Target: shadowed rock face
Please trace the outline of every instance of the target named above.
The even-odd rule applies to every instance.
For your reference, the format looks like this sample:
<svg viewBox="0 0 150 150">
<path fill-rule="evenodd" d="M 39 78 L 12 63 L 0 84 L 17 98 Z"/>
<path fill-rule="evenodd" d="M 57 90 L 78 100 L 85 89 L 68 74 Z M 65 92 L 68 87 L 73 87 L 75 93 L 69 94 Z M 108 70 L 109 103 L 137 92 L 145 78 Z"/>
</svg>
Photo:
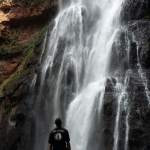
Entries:
<svg viewBox="0 0 150 150">
<path fill-rule="evenodd" d="M 126 1 L 125 3 L 126 5 L 122 11 L 122 15 L 124 23 L 125 24 L 127 33 L 125 35 L 128 40 L 129 50 L 129 60 L 127 68 L 131 70 L 131 72 L 127 89 L 129 102 L 130 111 L 129 120 L 129 134 L 128 149 L 133 150 L 146 150 L 150 149 L 150 143 L 149 145 L 150 137 L 149 133 L 150 131 L 150 127 L 149 118 L 150 120 L 149 95 L 148 95 L 150 88 L 150 58 L 150 23 L 149 19 L 150 13 L 150 1 L 134 0 Z M 103 117 L 104 122 L 105 126 L 104 131 L 104 141 L 106 148 L 111 149 L 113 145 L 113 139 L 114 119 L 116 115 L 116 102 L 113 91 L 114 91 L 114 87 L 108 78 L 106 86 L 105 101 L 103 111 L 104 116 Z M 124 111 L 122 111 L 119 124 L 120 134 L 118 149 L 124 149 L 123 145 L 125 140 L 125 121 L 124 117 L 127 113 Z M 117 57 L 116 49 L 116 45 L 113 45 L 113 50 L 114 52 L 112 57 L 113 61 L 111 69 L 112 67 L 115 68 Z M 122 62 L 120 61 L 119 65 Z"/>
<path fill-rule="evenodd" d="M 39 0 L 39 4 L 35 1 L 34 0 L 26 3 L 25 1 L 9 0 L 5 0 L 1 2 L 0 3 L 0 19 L 1 17 L 0 24 L 0 38 L 5 40 L 6 39 L 8 38 L 8 34 L 12 31 L 10 30 L 21 28 L 20 33 L 21 31 L 20 36 L 23 36 L 23 31 L 27 32 L 26 36 L 25 36 L 22 38 L 20 38 L 21 43 L 22 42 L 26 39 L 28 42 L 28 39 L 32 37 L 34 38 L 35 32 L 40 30 L 39 29 L 40 25 L 43 25 L 46 21 L 54 16 L 56 11 L 57 11 L 57 1 L 51 0 L 47 2 L 46 0 L 41 4 Z"/>
<path fill-rule="evenodd" d="M 34 102 L 31 101 L 30 98 L 32 91 L 30 87 L 35 73 L 35 69 L 39 61 L 42 50 L 43 39 L 46 37 L 44 33 L 46 29 L 42 29 L 56 15 L 57 11 L 57 1 L 50 1 L 49 5 L 34 5 L 33 4 L 31 8 L 31 1 L 26 3 L 25 1 L 11 0 L 0 1 L 0 150 L 19 150 L 32 149 L 33 145 L 34 120 L 30 118 L 30 111 Z M 32 2 L 34 4 L 34 0 Z"/>
<path fill-rule="evenodd" d="M 136 62 L 137 64 L 137 57 L 139 57 L 139 60 L 142 66 L 142 68 L 146 68 L 149 69 L 150 67 L 150 35 L 149 37 L 150 33 L 150 21 L 144 20 L 138 20 L 140 21 L 129 22 L 128 27 L 130 33 L 131 31 L 133 36 L 134 35 L 135 40 L 131 45 L 131 51 L 130 49 L 131 55 L 130 53 L 131 62 L 135 60 L 136 60 L 135 64 Z M 134 63 L 135 62 L 131 63 L 131 65 L 134 64 Z M 138 48 L 138 53 L 136 53 L 137 51 Z M 136 44 L 135 42 L 136 40 Z"/>
<path fill-rule="evenodd" d="M 131 101 L 130 106 L 131 108 L 129 121 L 130 125 L 129 136 L 129 148 L 135 150 L 146 149 L 148 150 L 150 145 L 149 144 L 150 137 L 148 133 L 150 132 L 150 124 L 148 123 L 149 117 L 149 111 L 150 113 L 149 104 L 147 98 L 145 94 L 145 89 L 141 80 L 141 78 L 138 73 L 139 72 L 133 71 L 133 73 L 131 76 L 129 87 L 131 89 L 133 89 L 133 92 L 130 92 L 130 97 Z M 143 70 L 144 73 L 149 76 L 150 74 L 150 70 Z"/>
<path fill-rule="evenodd" d="M 149 17 L 150 11 L 150 1 L 148 0 L 126 0 L 125 3 L 124 8 L 122 14 L 123 12 L 123 19 L 124 21 L 131 20 L 138 20 L 143 18 L 148 19 L 150 19 Z"/>
<path fill-rule="evenodd" d="M 17 69 L 20 64 L 21 60 L 18 56 L 18 58 L 16 57 L 14 58 L 12 58 L 8 60 L 1 60 L 0 63 L 0 84 L 2 84 L 4 80 L 5 82 L 6 78 L 7 80 L 9 76 L 15 71 L 16 71 L 16 67 Z"/>
<path fill-rule="evenodd" d="M 135 150 L 141 150 L 145 149 L 148 150 L 150 145 L 149 144 L 150 137 L 149 133 L 150 131 L 149 116 L 150 112 L 149 105 L 147 98 L 145 94 L 145 88 L 143 84 L 143 81 L 140 76 L 136 69 L 132 69 L 132 72 L 130 76 L 129 83 L 127 91 L 128 91 L 130 112 L 129 119 L 129 134 L 128 149 Z M 107 90 L 105 94 L 105 101 L 103 109 L 103 120 L 104 128 L 103 132 L 104 142 L 105 149 L 112 149 L 113 145 L 113 138 L 114 128 L 116 113 L 117 106 L 116 102 L 116 98 L 114 95 L 114 85 L 111 85 L 107 84 L 106 88 Z M 126 113 L 127 112 L 123 111 L 121 113 L 119 125 L 120 134 L 119 137 L 118 149 L 124 149 L 125 135 L 126 130 L 125 119 Z M 148 69 L 142 71 L 148 76 L 150 76 L 150 70 Z"/>
<path fill-rule="evenodd" d="M 129 121 L 130 125 L 129 136 L 129 148 L 135 150 L 145 149 L 148 150 L 150 146 L 149 143 L 150 137 L 148 133 L 150 132 L 150 124 L 148 123 L 150 110 L 149 105 L 149 98 L 147 93 L 150 89 L 149 90 L 150 84 L 149 85 L 150 75 L 150 62 L 149 64 L 150 56 L 150 44 L 149 46 L 150 38 L 150 22 L 145 20 L 140 20 L 138 21 L 130 22 L 128 26 L 129 32 L 130 32 L 135 36 L 134 39 L 136 42 L 136 46 L 132 50 L 133 52 L 137 51 L 137 56 L 133 55 L 129 56 L 133 59 L 138 58 L 141 66 L 141 71 L 138 65 L 135 69 L 133 69 L 130 80 L 129 84 L 129 88 L 130 104 L 131 109 Z M 145 87 L 145 82 L 147 85 L 147 87 Z"/>
</svg>

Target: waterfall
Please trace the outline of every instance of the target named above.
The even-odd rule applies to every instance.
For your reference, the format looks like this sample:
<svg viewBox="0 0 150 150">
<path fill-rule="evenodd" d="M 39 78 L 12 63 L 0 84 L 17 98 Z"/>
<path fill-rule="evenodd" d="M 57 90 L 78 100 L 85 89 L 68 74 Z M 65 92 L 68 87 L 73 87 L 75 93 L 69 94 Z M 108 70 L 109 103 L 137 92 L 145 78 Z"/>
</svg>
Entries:
<svg viewBox="0 0 150 150">
<path fill-rule="evenodd" d="M 141 66 L 141 63 L 139 58 L 139 46 L 137 47 L 137 60 L 138 60 L 138 64 L 137 64 L 139 68 L 138 68 L 138 72 L 143 82 L 143 84 L 145 89 L 146 96 L 149 103 L 150 105 L 150 91 L 148 90 L 148 81 L 147 78 L 144 72 L 143 73 L 142 66 Z M 137 42 L 138 43 L 138 42 Z M 137 45 L 138 45 L 138 44 Z"/>
<path fill-rule="evenodd" d="M 127 150 L 128 146 L 128 142 L 129 126 L 128 120 L 129 118 L 129 111 L 130 113 L 129 107 L 129 103 L 128 92 L 126 90 L 127 86 L 128 87 L 130 75 L 131 74 L 131 70 L 128 70 L 126 73 L 125 78 L 124 85 L 120 84 L 117 84 L 115 88 L 117 88 L 115 89 L 119 92 L 118 99 L 117 97 L 118 101 L 117 112 L 115 124 L 114 137 L 114 145 L 113 150 L 118 150 L 118 146 L 119 132 L 119 124 L 121 109 L 121 103 L 123 103 L 123 107 L 122 110 L 123 108 L 126 112 L 125 122 L 126 128 L 125 135 L 126 133 L 125 140 L 125 148 L 123 149 Z"/>
<path fill-rule="evenodd" d="M 127 150 L 128 144 L 129 125 L 128 121 L 129 117 L 128 96 L 126 89 L 128 85 L 129 71 L 128 69 L 123 69 L 120 62 L 117 62 L 119 56 L 117 56 L 116 62 L 120 64 L 113 69 L 111 59 L 113 52 L 112 53 L 113 46 L 119 47 L 120 45 L 118 37 L 122 31 L 122 28 L 120 22 L 120 12 L 124 0 L 95 0 L 91 1 L 87 0 L 71 0 L 67 2 L 60 1 L 60 10 L 56 18 L 52 31 L 47 31 L 43 44 L 43 48 L 45 51 L 42 55 L 41 71 L 39 76 L 36 80 L 40 80 L 38 93 L 35 97 L 36 101 L 34 114 L 35 118 L 39 118 L 36 121 L 36 139 L 34 149 L 39 150 L 46 150 L 46 143 L 49 135 L 48 134 L 53 127 L 54 119 L 60 116 L 63 120 L 64 126 L 69 130 L 71 141 L 72 149 L 77 150 L 89 150 L 93 149 L 97 150 L 101 148 L 105 149 L 103 142 L 103 119 L 102 121 L 105 99 L 106 83 L 108 79 L 115 78 L 116 85 L 114 85 L 114 96 L 116 100 L 116 115 L 114 125 L 114 142 L 112 149 L 117 150 L 119 143 L 119 135 L 120 127 L 119 125 L 121 112 L 126 110 L 125 123 L 126 129 L 125 133 L 126 135 L 124 145 L 124 149 Z M 126 74 L 121 77 L 117 74 Z M 41 126 L 45 130 L 43 134 Z M 125 56 L 122 57 L 127 57 L 127 51 Z M 116 55 L 119 55 L 119 50 Z"/>
<path fill-rule="evenodd" d="M 95 126 L 100 122 L 100 117 L 95 120 L 97 114 L 100 114 L 103 106 L 103 102 L 104 98 L 103 97 L 105 89 L 105 82 L 107 77 L 109 77 L 108 70 L 109 61 L 112 45 L 118 32 L 119 32 L 119 28 L 118 13 L 121 7 L 122 1 L 103 1 L 103 4 L 97 1 L 98 7 L 99 5 L 100 16 L 98 16 L 97 22 L 95 26 L 95 29 L 92 34 L 93 38 L 92 39 L 92 45 L 91 50 L 89 50 L 87 58 L 87 62 L 84 67 L 86 68 L 85 73 L 83 79 L 83 85 L 78 95 L 78 91 L 74 99 L 69 106 L 66 116 L 66 125 L 70 132 L 71 140 L 72 138 L 71 144 L 73 149 L 80 150 L 89 150 L 92 148 L 89 144 L 91 134 L 95 131 L 94 130 Z M 118 102 L 118 110 L 116 124 L 116 130 L 118 130 L 117 125 L 118 127 L 119 121 L 120 105 L 121 99 L 123 94 L 120 94 Z M 114 136 L 115 139 L 118 138 L 118 131 L 114 131 L 117 136 Z M 116 141 L 113 147 L 117 147 L 118 140 Z M 79 4 L 74 2 L 73 5 L 74 7 Z M 98 150 L 98 144 L 93 148 Z M 98 103 L 96 98 L 99 93 L 99 96 Z M 84 3 L 80 3 L 81 7 Z"/>
</svg>

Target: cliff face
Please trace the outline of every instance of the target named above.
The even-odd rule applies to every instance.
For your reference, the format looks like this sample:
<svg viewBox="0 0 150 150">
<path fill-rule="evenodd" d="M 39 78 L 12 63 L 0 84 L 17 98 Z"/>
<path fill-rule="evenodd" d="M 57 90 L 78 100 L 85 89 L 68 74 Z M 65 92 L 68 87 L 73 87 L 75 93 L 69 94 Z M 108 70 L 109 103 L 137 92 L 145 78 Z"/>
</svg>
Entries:
<svg viewBox="0 0 150 150">
<path fill-rule="evenodd" d="M 31 4 L 25 4 L 25 1 L 20 1 L 22 2 L 10 0 L 5 0 L 0 3 L 0 51 L 1 55 L 0 70 L 0 83 L 4 82 L 11 74 L 15 72 L 21 62 L 22 58 L 21 59 L 22 54 L 25 50 L 24 48 L 22 49 L 23 46 L 33 40 L 37 35 L 47 20 L 53 17 L 56 11 L 56 7 L 57 3 L 56 1 L 43 1 L 43 4 L 40 4 L 40 0 L 39 3 L 35 4 L 33 0 Z M 10 60 L 9 61 L 5 61 L 9 56 Z M 16 57 L 12 57 L 13 54 Z M 5 67 L 6 65 L 11 67 Z"/>
<path fill-rule="evenodd" d="M 129 114 L 129 119 L 128 117 L 129 125 L 129 130 L 128 149 L 135 150 L 146 150 L 150 149 L 150 143 L 149 145 L 150 135 L 148 134 L 150 131 L 150 125 L 149 121 L 150 117 L 149 101 L 150 99 L 149 95 L 150 85 L 150 30 L 150 1 L 148 0 L 142 1 L 144 0 L 127 0 L 123 6 L 122 15 L 122 24 L 126 31 L 122 31 L 119 42 L 121 43 L 121 47 L 120 51 L 123 51 L 123 47 L 129 47 L 129 62 L 125 68 L 129 68 L 130 72 L 127 89 L 127 96 L 129 101 L 129 105 L 127 109 Z M 105 126 L 104 129 L 104 141 L 106 148 L 113 147 L 113 140 L 114 118 L 116 115 L 116 109 L 117 107 L 115 102 L 116 100 L 113 93 L 114 91 L 114 87 L 115 83 L 113 78 L 107 80 L 105 97 L 104 110 L 103 109 L 104 116 L 103 118 Z M 126 136 L 126 121 L 125 116 L 127 116 L 127 111 L 123 110 L 121 114 L 119 125 L 120 135 L 118 143 L 119 149 L 124 149 L 123 145 L 125 144 L 126 139 L 125 134 Z M 124 54 L 119 63 L 114 63 L 118 65 L 123 59 L 125 59 Z M 112 60 L 115 61 L 115 59 Z"/>
<path fill-rule="evenodd" d="M 149 20 L 150 18 L 149 16 L 150 12 L 150 1 L 146 0 L 126 0 L 125 2 L 123 14 L 123 20 L 129 21 L 130 20 L 137 20 L 141 19 L 142 20 L 144 19 Z"/>
<path fill-rule="evenodd" d="M 150 137 L 148 133 L 150 132 L 150 125 L 149 121 L 150 117 L 149 100 L 150 80 L 150 1 L 148 0 L 143 1 L 141 0 L 131 0 L 126 6 L 124 12 L 124 18 L 128 23 L 128 31 L 131 33 L 132 37 L 130 40 L 132 44 L 131 49 L 130 58 L 132 64 L 131 67 L 133 71 L 133 72 L 130 79 L 129 86 L 129 91 L 131 100 L 131 115 L 129 119 L 130 128 L 129 131 L 129 148 L 133 150 L 144 149 L 150 149 L 150 145 L 149 143 Z M 137 66 L 140 64 L 142 66 Z M 132 91 L 131 93 L 130 91 L 131 89 Z M 133 37 L 134 34 L 134 39 Z"/>
<path fill-rule="evenodd" d="M 30 109 L 31 102 L 29 102 L 29 95 L 31 92 L 31 83 L 33 79 L 35 71 L 35 66 L 38 64 L 41 53 L 41 49 L 42 39 L 40 39 L 45 31 L 47 27 L 47 25 L 53 18 L 56 15 L 57 11 L 58 2 L 55 0 L 34 0 L 30 1 L 22 0 L 23 1 L 15 0 L 5 0 L 0 2 L 0 149 L 5 150 L 12 149 L 10 150 L 23 149 L 32 149 L 33 144 L 30 144 L 33 142 L 32 137 L 31 128 L 32 124 L 32 120 L 26 120 L 26 116 L 27 116 Z M 28 140 L 32 142 L 27 144 Z"/>
</svg>

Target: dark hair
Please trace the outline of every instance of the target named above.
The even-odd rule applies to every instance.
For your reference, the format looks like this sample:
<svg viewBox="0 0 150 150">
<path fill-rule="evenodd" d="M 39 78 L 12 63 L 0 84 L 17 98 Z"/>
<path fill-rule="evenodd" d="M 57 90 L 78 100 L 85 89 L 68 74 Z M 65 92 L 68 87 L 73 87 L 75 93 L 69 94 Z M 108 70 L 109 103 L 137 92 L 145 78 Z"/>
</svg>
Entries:
<svg viewBox="0 0 150 150">
<path fill-rule="evenodd" d="M 55 121 L 55 123 L 57 127 L 61 127 L 62 122 L 60 118 L 57 118 Z"/>
</svg>

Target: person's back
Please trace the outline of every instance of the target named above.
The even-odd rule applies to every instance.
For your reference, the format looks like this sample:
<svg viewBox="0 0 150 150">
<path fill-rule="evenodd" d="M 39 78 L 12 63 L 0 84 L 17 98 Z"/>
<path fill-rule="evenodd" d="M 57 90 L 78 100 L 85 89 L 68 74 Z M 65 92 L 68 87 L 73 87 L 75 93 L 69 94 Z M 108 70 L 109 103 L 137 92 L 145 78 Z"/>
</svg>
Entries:
<svg viewBox="0 0 150 150">
<path fill-rule="evenodd" d="M 48 142 L 50 145 L 49 144 L 49 149 L 52 150 L 53 147 L 53 150 L 71 150 L 70 141 L 69 135 L 68 131 L 64 128 L 61 127 L 61 125 L 62 123 L 60 118 L 57 118 L 55 121 L 56 127 L 55 129 L 51 131 Z M 66 146 L 67 144 L 67 148 Z"/>
</svg>

